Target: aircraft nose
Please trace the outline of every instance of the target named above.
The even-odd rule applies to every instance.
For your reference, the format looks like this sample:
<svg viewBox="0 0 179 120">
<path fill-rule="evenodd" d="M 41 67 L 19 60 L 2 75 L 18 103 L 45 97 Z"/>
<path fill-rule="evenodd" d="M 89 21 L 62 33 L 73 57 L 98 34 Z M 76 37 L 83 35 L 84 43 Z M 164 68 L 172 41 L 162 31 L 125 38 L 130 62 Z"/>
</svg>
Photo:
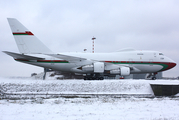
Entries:
<svg viewBox="0 0 179 120">
<path fill-rule="evenodd" d="M 174 62 L 170 62 L 168 65 L 167 69 L 166 70 L 170 69 L 176 66 L 176 63 Z"/>
<path fill-rule="evenodd" d="M 176 66 L 176 63 L 175 62 L 171 62 L 173 63 L 169 63 L 171 64 L 170 67 L 172 68 Z"/>
</svg>

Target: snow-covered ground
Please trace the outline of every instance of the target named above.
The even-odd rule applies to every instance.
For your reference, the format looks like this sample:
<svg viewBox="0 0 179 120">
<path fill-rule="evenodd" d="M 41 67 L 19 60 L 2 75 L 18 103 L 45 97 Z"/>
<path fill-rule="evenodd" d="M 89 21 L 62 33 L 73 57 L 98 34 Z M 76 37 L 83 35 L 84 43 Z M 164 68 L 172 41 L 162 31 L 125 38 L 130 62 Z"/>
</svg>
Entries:
<svg viewBox="0 0 179 120">
<path fill-rule="evenodd" d="M 19 119 L 24 120 L 32 120 L 36 119 L 41 120 L 78 120 L 137 120 L 141 120 L 145 119 L 150 120 L 154 119 L 157 120 L 179 120 L 179 113 L 178 115 L 179 108 L 179 98 L 156 98 L 152 99 L 146 98 L 135 98 L 120 98 L 116 99 L 112 98 L 87 98 L 89 99 L 81 98 L 66 99 L 64 98 L 48 99 L 42 100 L 44 99 L 28 100 L 0 100 L 0 120 L 15 120 Z"/>
<path fill-rule="evenodd" d="M 179 118 L 179 113 L 178 115 L 179 107 L 179 98 L 166 98 L 168 97 L 160 98 L 137 98 L 133 97 L 121 98 L 115 98 L 107 97 L 103 97 L 93 98 L 58 98 L 44 99 L 40 98 L 32 99 L 24 99 L 12 100 L 4 99 L 0 100 L 0 120 L 21 119 L 26 120 L 39 119 L 39 120 L 43 119 L 78 120 L 90 119 L 97 120 L 99 119 L 104 120 L 117 120 L 122 119 L 126 120 L 130 119 L 134 120 L 143 119 L 158 119 L 165 120 L 163 119 L 178 120 Z M 94 81 L 72 80 L 46 80 L 18 79 L 12 79 L 0 78 L 0 89 L 8 93 L 20 93 L 24 92 L 31 93 L 47 92 L 58 93 L 89 93 L 102 94 L 100 93 L 109 94 L 153 94 L 149 83 L 162 83 L 179 84 L 179 80 L 158 80 L 154 81 L 146 80 L 130 80 L 132 79 L 124 80 L 114 80 Z"/>
</svg>

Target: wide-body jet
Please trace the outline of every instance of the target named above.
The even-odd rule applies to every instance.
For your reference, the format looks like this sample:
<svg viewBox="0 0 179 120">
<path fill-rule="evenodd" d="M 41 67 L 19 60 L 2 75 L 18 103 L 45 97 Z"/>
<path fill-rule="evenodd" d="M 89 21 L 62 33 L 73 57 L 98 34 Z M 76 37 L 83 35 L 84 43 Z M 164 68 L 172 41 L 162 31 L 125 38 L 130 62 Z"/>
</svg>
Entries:
<svg viewBox="0 0 179 120">
<path fill-rule="evenodd" d="M 149 73 L 147 77 L 152 79 L 156 79 L 156 74 L 159 72 L 168 70 L 176 66 L 176 63 L 172 60 L 164 55 L 163 53 L 156 51 L 137 50 L 131 49 L 123 49 L 116 52 L 106 53 L 85 53 L 87 52 L 81 53 L 57 53 L 53 52 L 39 40 L 36 36 L 17 20 L 13 18 L 8 18 L 8 21 L 20 53 L 16 53 L 12 52 L 4 51 L 3 52 L 13 57 L 16 61 L 41 67 L 52 70 L 66 72 L 70 72 L 84 75 L 84 79 L 97 79 L 101 80 L 104 79 L 104 76 L 113 76 L 117 75 L 126 76 L 133 74 Z"/>
</svg>

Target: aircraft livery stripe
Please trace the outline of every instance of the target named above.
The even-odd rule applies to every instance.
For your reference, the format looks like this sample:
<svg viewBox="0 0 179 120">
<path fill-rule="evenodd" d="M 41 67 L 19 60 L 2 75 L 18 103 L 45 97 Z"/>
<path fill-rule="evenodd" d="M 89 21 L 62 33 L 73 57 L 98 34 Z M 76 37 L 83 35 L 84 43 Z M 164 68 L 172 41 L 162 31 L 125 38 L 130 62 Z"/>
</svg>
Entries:
<svg viewBox="0 0 179 120">
<path fill-rule="evenodd" d="M 35 35 L 33 33 L 29 31 L 24 31 L 26 32 L 13 32 L 13 35 Z"/>
<path fill-rule="evenodd" d="M 48 63 L 70 63 L 68 61 L 64 60 L 37 60 L 37 62 Z"/>
<path fill-rule="evenodd" d="M 135 65 L 139 64 L 154 65 L 161 65 L 163 68 L 160 70 L 159 69 L 159 73 L 161 71 L 164 71 L 174 67 L 175 65 L 176 67 L 176 63 L 164 62 L 149 62 L 135 61 L 102 61 L 100 62 L 105 62 L 115 64 L 135 64 L 133 65 L 137 64 Z M 63 60 L 37 60 L 38 63 L 69 63 L 69 61 Z M 34 62 L 34 61 L 23 59 L 15 59 L 16 61 L 25 62 Z"/>
<path fill-rule="evenodd" d="M 38 63 L 70 63 L 68 61 L 64 60 L 37 60 Z M 30 60 L 25 59 L 15 59 L 16 61 L 25 62 L 35 62 Z"/>
<path fill-rule="evenodd" d="M 158 72 L 163 71 L 164 71 L 174 67 L 175 65 L 176 67 L 176 63 L 164 62 L 149 62 L 135 61 L 103 61 L 106 62 L 116 64 L 143 64 L 156 65 L 160 65 L 164 67 Z"/>
<path fill-rule="evenodd" d="M 16 61 L 25 62 L 29 62 L 29 60 L 25 59 L 15 59 Z"/>
</svg>

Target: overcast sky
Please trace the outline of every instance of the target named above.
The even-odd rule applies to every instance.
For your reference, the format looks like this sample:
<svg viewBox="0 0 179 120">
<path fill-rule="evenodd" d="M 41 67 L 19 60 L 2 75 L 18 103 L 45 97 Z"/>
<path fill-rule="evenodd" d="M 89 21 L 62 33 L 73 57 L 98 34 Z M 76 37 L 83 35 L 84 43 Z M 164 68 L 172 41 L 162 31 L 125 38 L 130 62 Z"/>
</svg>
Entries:
<svg viewBox="0 0 179 120">
<path fill-rule="evenodd" d="M 0 0 L 0 44 L 0 51 L 4 51 L 19 52 L 7 21 L 7 18 L 16 18 L 23 24 L 54 52 L 82 52 L 86 48 L 88 52 L 92 52 L 92 43 L 91 39 L 94 35 L 97 38 L 95 42 L 95 52 L 112 52 L 124 48 L 132 48 L 140 50 L 153 50 L 161 52 L 179 64 L 179 0 L 105 0 L 12 0 Z M 12 59 L 13 58 L 1 52 L 0 55 L 1 60 L 0 65 L 0 76 L 30 76 L 34 72 L 39 73 L 43 71 L 42 68 L 17 62 Z M 179 65 L 174 68 L 163 73 L 163 76 L 175 77 L 179 76 Z"/>
</svg>

